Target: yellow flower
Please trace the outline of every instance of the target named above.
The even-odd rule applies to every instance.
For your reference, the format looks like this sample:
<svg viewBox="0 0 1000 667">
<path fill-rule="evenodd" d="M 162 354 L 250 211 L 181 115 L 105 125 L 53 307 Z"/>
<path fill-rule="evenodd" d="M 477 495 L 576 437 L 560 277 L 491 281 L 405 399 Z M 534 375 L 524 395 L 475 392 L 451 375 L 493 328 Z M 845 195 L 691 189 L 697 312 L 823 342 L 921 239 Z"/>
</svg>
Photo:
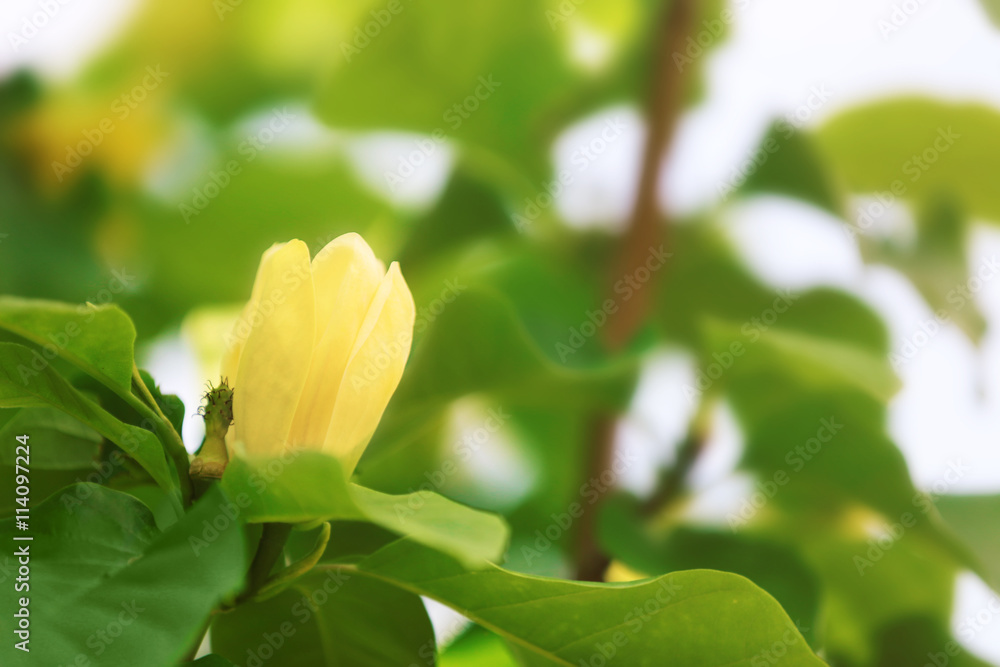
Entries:
<svg viewBox="0 0 1000 667">
<path fill-rule="evenodd" d="M 234 389 L 233 424 L 226 437 L 229 455 L 274 456 L 290 449 L 320 450 L 338 458 L 349 476 L 361 456 L 399 382 L 410 350 L 415 314 L 412 296 L 395 261 L 387 271 L 360 235 L 350 233 L 334 239 L 310 262 L 308 247 L 299 239 L 273 246 L 262 257 L 251 296 L 229 339 L 221 370 Z"/>
</svg>

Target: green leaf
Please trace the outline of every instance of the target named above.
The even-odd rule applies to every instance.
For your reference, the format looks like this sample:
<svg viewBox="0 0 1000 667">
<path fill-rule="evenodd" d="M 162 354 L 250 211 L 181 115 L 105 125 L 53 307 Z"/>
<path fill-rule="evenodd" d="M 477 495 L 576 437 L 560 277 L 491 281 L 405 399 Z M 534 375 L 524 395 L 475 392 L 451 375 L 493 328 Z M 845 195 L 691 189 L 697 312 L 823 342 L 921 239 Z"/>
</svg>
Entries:
<svg viewBox="0 0 1000 667">
<path fill-rule="evenodd" d="M 92 483 L 81 483 L 66 487 L 59 493 L 31 510 L 28 535 L 34 538 L 30 546 L 32 557 L 32 598 L 38 609 L 51 611 L 67 598 L 86 592 L 142 555 L 152 544 L 158 532 L 151 513 L 141 502 L 125 494 Z M 13 533 L 14 518 L 0 522 L 0 530 L 5 536 Z"/>
<path fill-rule="evenodd" d="M 642 523 L 634 508 L 627 507 L 622 501 L 606 505 L 600 519 L 599 528 L 602 543 L 611 555 L 633 569 L 648 575 L 656 575 L 691 569 L 710 569 L 733 573 L 745 577 L 774 597 L 796 623 L 805 638 L 814 646 L 818 644 L 816 629 L 821 599 L 821 585 L 815 574 L 792 549 L 776 542 L 751 535 L 684 527 L 657 530 L 654 522 Z"/>
<path fill-rule="evenodd" d="M 55 408 L 41 407 L 9 410 L 17 414 L 0 429 L 0 463 L 13 466 L 15 461 L 16 436 L 28 434 L 38 442 L 44 442 L 44 447 L 33 448 L 31 458 L 31 469 L 62 470 L 78 470 L 87 468 L 96 461 L 100 450 L 101 436 L 93 429 Z"/>
<path fill-rule="evenodd" d="M 193 662 L 184 663 L 185 667 L 237 667 L 232 663 L 221 656 L 216 654 L 210 654 L 212 655 L 207 655 Z"/>
<path fill-rule="evenodd" d="M 423 604 L 418 596 L 376 580 L 343 572 L 313 572 L 300 579 L 289 589 L 265 602 L 245 604 L 226 614 L 217 616 L 212 625 L 212 645 L 215 652 L 239 664 L 253 664 L 252 655 L 265 664 L 275 664 L 284 667 L 372 667 L 422 665 L 433 666 L 435 650 L 433 630 Z"/>
<path fill-rule="evenodd" d="M 49 301 L 24 299 L 3 295 L 0 299 L 0 327 L 32 341 L 43 348 L 47 359 L 52 354 L 57 354 L 118 393 L 128 394 L 131 390 L 131 378 L 133 363 L 133 350 L 136 333 L 129 317 L 116 306 L 73 305 Z"/>
<path fill-rule="evenodd" d="M 619 361 L 593 370 L 568 368 L 551 361 L 529 335 L 509 302 L 490 289 L 470 287 L 460 293 L 432 323 L 423 339 L 412 354 L 410 363 L 374 438 L 369 458 L 363 458 L 359 467 L 363 469 L 377 456 L 393 456 L 392 445 L 406 441 L 435 418 L 453 401 L 469 394 L 487 393 L 504 407 L 525 406 L 581 410 L 624 407 L 634 386 L 636 370 L 633 360 Z"/>
<path fill-rule="evenodd" d="M 988 583 L 996 590 L 1000 590 L 1000 533 L 995 529 L 1000 523 L 1000 496 L 942 496 L 935 501 L 938 510 L 946 522 L 972 549 L 985 568 Z"/>
<path fill-rule="evenodd" d="M 829 168 L 823 161 L 812 137 L 799 131 L 785 121 L 780 121 L 769 129 L 754 156 L 766 157 L 765 161 L 739 184 L 739 193 L 746 195 L 769 193 L 791 196 L 810 203 L 839 217 L 843 214 L 844 201 L 843 195 L 837 187 Z"/>
<path fill-rule="evenodd" d="M 501 559 L 509 536 L 506 525 L 500 517 L 461 505 L 429 491 L 393 496 L 345 482 L 338 460 L 319 452 L 301 451 L 282 458 L 251 460 L 237 457 L 229 462 L 222 483 L 228 494 L 240 503 L 245 521 L 253 523 L 273 522 L 306 523 L 318 520 L 359 520 L 368 521 L 454 556 L 470 568 Z"/>
<path fill-rule="evenodd" d="M 505 642 L 498 636 L 474 625 L 446 648 L 438 663 L 440 667 L 519 667 L 519 663 L 515 660 Z"/>
<path fill-rule="evenodd" d="M 166 416 L 174 430 L 179 434 L 183 432 L 183 422 L 185 415 L 185 407 L 183 402 L 178 396 L 170 394 L 163 394 L 150 374 L 144 370 L 139 370 L 140 376 L 162 412 Z"/>
<path fill-rule="evenodd" d="M 881 628 L 877 640 L 877 658 L 872 664 L 876 667 L 895 667 L 903 665 L 926 665 L 943 664 L 949 667 L 993 667 L 988 663 L 979 659 L 951 636 L 948 630 L 950 624 L 939 619 L 918 616 L 900 619 Z"/>
<path fill-rule="evenodd" d="M 36 352 L 23 346 L 9 343 L 0 343 L 0 407 L 34 407 L 47 404 L 82 422 L 119 446 L 142 466 L 161 487 L 168 491 L 176 492 L 177 486 L 172 469 L 168 466 L 162 445 L 154 434 L 142 428 L 120 422 L 74 388 L 48 364 L 37 366 L 40 358 Z"/>
<path fill-rule="evenodd" d="M 151 667 L 173 667 L 196 638 L 215 605 L 241 587 L 247 566 L 242 529 L 225 511 L 230 502 L 217 488 L 210 489 L 185 517 L 154 539 L 153 516 L 139 501 L 126 494 L 93 485 L 78 485 L 34 509 L 30 522 L 36 538 L 32 543 L 32 620 L 34 630 L 30 663 L 14 651 L 13 665 L 40 664 L 64 664 L 88 660 L 93 664 L 135 664 L 141 655 L 142 664 Z M 0 524 L 0 531 L 7 541 L 14 530 L 12 519 Z M 12 614 L 13 597 L 3 596 L 4 615 Z M 10 642 L 5 642 L 2 651 L 10 651 Z"/>
<path fill-rule="evenodd" d="M 950 553 L 941 547 L 939 538 L 923 528 L 918 509 L 911 506 L 909 511 L 921 524 L 906 529 L 901 522 L 913 523 L 903 514 L 877 514 L 856 504 L 836 505 L 828 491 L 821 487 L 817 490 L 823 502 L 786 500 L 763 529 L 767 537 L 794 547 L 824 585 L 819 632 L 831 664 L 874 664 L 879 652 L 885 650 L 883 633 L 894 625 L 916 618 L 931 619 L 946 632 L 952 612 L 955 576 L 958 569 Z M 887 540 L 884 532 L 890 529 L 899 537 Z M 787 486 L 775 500 L 781 499 L 789 491 Z M 948 642 L 942 642 L 937 652 Z"/>
<path fill-rule="evenodd" d="M 968 263 L 967 254 L 969 223 L 964 210 L 954 195 L 937 195 L 916 203 L 916 243 L 899 244 L 889 243 L 861 234 L 857 235 L 867 262 L 889 264 L 904 273 L 919 291 L 938 319 L 938 326 L 947 321 L 955 323 L 976 343 L 981 340 L 986 328 L 986 323 L 976 304 L 967 291 L 972 272 Z M 905 364 L 909 359 L 901 355 L 896 363 Z"/>
<path fill-rule="evenodd" d="M 739 363 L 743 372 L 753 372 L 756 368 L 771 372 L 778 363 L 784 372 L 794 376 L 806 386 L 819 389 L 834 387 L 849 387 L 862 391 L 883 402 L 888 401 L 900 387 L 900 382 L 883 356 L 831 338 L 815 336 L 788 329 L 771 328 L 766 330 L 753 329 L 748 337 L 747 328 L 720 324 L 709 324 L 710 338 L 714 341 L 713 348 L 718 354 L 734 356 L 730 347 L 738 343 L 745 352 L 737 355 L 733 363 Z M 708 360 L 709 364 L 718 363 L 714 358 Z"/>
<path fill-rule="evenodd" d="M 980 0 L 990 18 L 999 28 L 1000 26 L 1000 0 Z"/>
<path fill-rule="evenodd" d="M 610 64 L 595 71 L 571 62 L 567 42 L 573 31 L 554 3 L 549 10 L 531 0 L 487 0 L 474 6 L 460 3 L 396 4 L 400 12 L 388 15 L 390 22 L 371 39 L 363 34 L 373 23 L 373 14 L 359 12 L 352 29 L 338 45 L 327 83 L 318 100 L 318 115 L 333 125 L 355 128 L 396 128 L 453 138 L 474 148 L 499 155 L 535 180 L 546 177 L 549 144 L 565 121 L 584 104 L 592 108 L 603 99 L 620 98 L 625 90 L 638 90 L 641 69 L 623 67 L 631 54 L 622 47 L 643 41 L 637 32 L 645 29 L 650 8 L 639 2 L 597 2 L 618 19 L 618 31 L 607 31 L 608 22 L 587 26 L 605 39 L 615 57 Z"/>
<path fill-rule="evenodd" d="M 575 666 L 613 657 L 617 664 L 654 667 L 672 663 L 689 667 L 712 667 L 768 660 L 777 646 L 787 664 L 822 666 L 778 603 L 749 581 L 736 575 L 702 570 L 677 573 L 630 584 L 592 584 L 518 575 L 495 566 L 479 571 L 466 571 L 452 559 L 402 539 L 358 564 L 358 571 L 444 603 L 504 638 L 532 658 L 531 664 Z"/>
<path fill-rule="evenodd" d="M 985 218 L 1000 223 L 1000 193 L 992 176 L 1000 167 L 1000 113 L 990 107 L 978 104 L 958 104 L 918 97 L 904 97 L 874 103 L 847 111 L 826 123 L 816 134 L 819 146 L 834 170 L 854 193 L 880 193 L 891 199 L 919 200 L 941 193 L 956 195 L 972 218 Z"/>
<path fill-rule="evenodd" d="M 471 288 L 460 295 L 440 316 L 414 356 L 398 392 L 405 399 L 423 398 L 424 404 L 449 401 L 470 393 L 483 392 L 535 404 L 577 405 L 581 402 L 594 405 L 620 406 L 626 401 L 634 379 L 634 365 L 622 363 L 618 367 L 591 371 L 568 369 L 549 360 L 525 330 L 508 302 L 485 288 Z M 466 344 L 471 334 L 475 345 Z"/>
</svg>

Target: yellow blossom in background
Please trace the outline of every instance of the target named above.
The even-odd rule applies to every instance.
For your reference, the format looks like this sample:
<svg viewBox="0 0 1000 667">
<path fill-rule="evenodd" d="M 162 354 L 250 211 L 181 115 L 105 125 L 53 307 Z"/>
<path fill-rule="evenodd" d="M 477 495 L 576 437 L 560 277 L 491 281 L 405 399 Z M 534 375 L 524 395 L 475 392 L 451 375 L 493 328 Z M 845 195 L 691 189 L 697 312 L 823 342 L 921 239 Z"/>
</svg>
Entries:
<svg viewBox="0 0 1000 667">
<path fill-rule="evenodd" d="M 399 382 L 410 350 L 415 314 L 413 298 L 396 262 L 387 271 L 361 236 L 351 233 L 335 238 L 310 261 L 307 245 L 298 239 L 271 247 L 262 257 L 249 302 L 231 334 L 222 363 L 222 373 L 234 388 L 233 425 L 226 437 L 230 455 L 270 456 L 292 449 L 317 449 L 339 458 L 348 476 L 353 471 Z"/>
</svg>

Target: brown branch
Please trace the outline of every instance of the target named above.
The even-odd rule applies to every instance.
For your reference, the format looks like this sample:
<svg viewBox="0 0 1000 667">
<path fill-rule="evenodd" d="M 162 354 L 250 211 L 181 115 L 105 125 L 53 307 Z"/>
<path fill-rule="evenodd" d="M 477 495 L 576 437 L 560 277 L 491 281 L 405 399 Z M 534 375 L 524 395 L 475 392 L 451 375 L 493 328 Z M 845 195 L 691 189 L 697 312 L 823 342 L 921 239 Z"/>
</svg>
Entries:
<svg viewBox="0 0 1000 667">
<path fill-rule="evenodd" d="M 667 0 L 654 36 L 649 96 L 646 113 L 648 133 L 635 204 L 627 231 L 612 267 L 611 286 L 643 265 L 653 249 L 663 245 L 666 252 L 671 252 L 672 244 L 661 216 L 657 193 L 664 159 L 671 145 L 684 103 L 687 79 L 686 73 L 674 65 L 674 53 L 682 52 L 688 37 L 694 32 L 697 9 L 696 0 Z M 634 291 L 631 298 L 621 303 L 605 328 L 605 339 L 610 351 L 620 351 L 641 327 L 653 303 L 654 281 L 650 280 L 642 289 Z M 577 535 L 577 580 L 600 581 L 610 561 L 597 542 L 596 522 L 600 501 L 589 506 L 581 518 Z M 615 415 L 600 415 L 593 421 L 587 479 L 598 477 L 612 465 Z"/>
<path fill-rule="evenodd" d="M 674 64 L 674 54 L 682 53 L 687 37 L 693 33 L 697 9 L 695 0 L 673 0 L 665 12 L 656 37 L 650 96 L 646 112 L 648 133 L 635 203 L 628 229 L 613 265 L 611 285 L 643 264 L 653 248 L 663 244 L 669 253 L 672 245 L 668 226 L 662 221 L 657 192 L 665 156 L 671 146 L 687 92 L 687 69 L 681 70 Z M 609 349 L 620 350 L 639 329 L 650 309 L 655 285 L 652 281 L 627 299 L 609 321 L 605 335 Z"/>
</svg>

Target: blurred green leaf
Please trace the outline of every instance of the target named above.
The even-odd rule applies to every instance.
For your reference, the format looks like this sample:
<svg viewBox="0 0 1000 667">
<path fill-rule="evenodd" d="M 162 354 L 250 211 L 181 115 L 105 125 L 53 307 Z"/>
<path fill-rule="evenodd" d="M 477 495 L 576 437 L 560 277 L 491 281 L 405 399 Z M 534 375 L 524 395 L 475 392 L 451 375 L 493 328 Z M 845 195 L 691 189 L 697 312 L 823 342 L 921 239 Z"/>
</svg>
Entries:
<svg viewBox="0 0 1000 667">
<path fill-rule="evenodd" d="M 928 328 L 941 326 L 951 321 L 964 331 L 974 343 L 979 343 L 986 329 L 986 323 L 972 295 L 975 291 L 969 286 L 972 273 L 979 273 L 976 280 L 990 279 L 998 269 L 990 266 L 976 267 L 976 272 L 971 272 L 967 257 L 969 222 L 962 207 L 954 195 L 939 194 L 918 202 L 916 213 L 916 242 L 909 244 L 895 244 L 866 236 L 862 231 L 858 236 L 864 254 L 868 263 L 886 263 L 902 271 L 926 300 L 938 321 L 924 324 Z M 933 329 L 926 334 L 933 335 L 937 329 Z M 987 270 L 985 279 L 981 272 Z"/>
<path fill-rule="evenodd" d="M 255 656 L 264 664 L 270 658 L 283 667 L 381 667 L 389 665 L 434 665 L 435 647 L 434 633 L 422 601 L 416 595 L 373 579 L 340 572 L 314 572 L 298 580 L 290 589 L 267 601 L 243 605 L 227 614 L 217 616 L 212 625 L 212 649 L 241 664 Z"/>
<path fill-rule="evenodd" d="M 892 625 L 917 617 L 930 619 L 941 628 L 947 628 L 951 617 L 954 580 L 957 569 L 953 558 L 934 534 L 922 528 L 923 519 L 918 517 L 916 525 L 905 513 L 880 516 L 855 504 L 836 505 L 826 491 L 825 502 L 795 502 L 787 497 L 780 515 L 773 516 L 763 533 L 770 538 L 794 546 L 824 586 L 818 633 L 833 664 L 863 665 L 872 664 L 886 647 L 881 645 L 883 632 Z M 915 518 L 921 513 L 912 506 L 908 512 Z"/>
<path fill-rule="evenodd" d="M 1000 194 L 991 175 L 1000 169 L 1000 113 L 987 106 L 976 104 L 955 104 L 926 98 L 909 97 L 877 102 L 847 111 L 832 119 L 817 131 L 815 136 L 822 151 L 835 173 L 844 180 L 854 193 L 881 193 L 887 199 L 919 200 L 942 192 L 956 195 L 972 217 L 1000 221 Z"/>
<path fill-rule="evenodd" d="M 902 385 L 883 357 L 841 342 L 780 328 L 760 329 L 749 329 L 717 323 L 709 326 L 715 356 L 706 360 L 706 365 L 727 363 L 719 358 L 730 359 L 732 364 L 740 364 L 742 372 L 751 373 L 760 370 L 770 373 L 780 364 L 785 373 L 792 375 L 805 386 L 817 390 L 840 386 L 858 389 L 883 402 L 887 402 Z M 743 353 L 735 353 L 733 346 L 738 344 Z"/>
<path fill-rule="evenodd" d="M 1000 0 L 981 0 L 982 3 L 988 15 L 997 26 L 1000 26 Z"/>
<path fill-rule="evenodd" d="M 547 23 L 543 6 L 526 0 L 502 2 L 491 0 L 475 5 L 410 4 L 397 1 L 358 16 L 354 34 L 337 45 L 338 55 L 317 105 L 319 115 L 333 125 L 362 129 L 384 128 L 405 129 L 439 137 L 453 137 L 486 148 L 516 164 L 525 164 L 529 173 L 541 179 L 547 168 L 546 148 L 559 126 L 559 102 L 571 94 L 585 76 L 571 66 L 554 30 Z"/>
<path fill-rule="evenodd" d="M 434 321 L 425 338 L 413 353 L 410 364 L 375 438 L 389 443 L 404 438 L 443 410 L 450 402 L 469 394 L 489 393 L 504 405 L 545 405 L 553 408 L 574 407 L 621 406 L 630 394 L 634 383 L 635 366 L 629 361 L 594 370 L 567 369 L 550 361 L 527 334 L 507 302 L 487 290 L 470 288 L 458 295 Z"/>
<path fill-rule="evenodd" d="M 872 664 L 876 667 L 895 667 L 899 665 L 942 664 L 952 667 L 991 667 L 990 664 L 979 659 L 949 635 L 948 624 L 935 619 L 917 617 L 902 619 L 883 628 L 878 639 L 878 658 Z"/>
<path fill-rule="evenodd" d="M 500 559 L 506 546 L 508 530 L 500 517 L 457 504 L 435 493 L 423 491 L 402 496 L 392 496 L 346 482 L 337 459 L 318 452 L 302 451 L 291 457 L 249 461 L 242 458 L 234 458 L 227 467 L 222 484 L 230 496 L 240 501 L 245 521 L 256 523 L 268 522 L 307 523 L 318 519 L 349 520 L 365 520 L 454 556 L 469 567 L 478 567 Z"/>
<path fill-rule="evenodd" d="M 315 253 L 335 237 L 350 231 L 364 232 L 380 219 L 390 220 L 388 205 L 362 189 L 340 151 L 269 144 L 259 151 L 253 150 L 253 159 L 238 148 L 253 131 L 237 134 L 233 139 L 220 142 L 218 160 L 195 173 L 183 172 L 189 185 L 168 199 L 142 199 L 129 205 L 143 242 L 139 256 L 143 270 L 149 277 L 142 295 L 124 302 L 144 335 L 155 333 L 168 324 L 176 324 L 191 308 L 208 303 L 246 302 L 261 255 L 271 244 L 299 237 Z M 203 193 L 217 191 L 212 175 L 229 179 L 213 199 Z M 235 162 L 239 170 L 234 176 L 226 172 L 226 165 Z M 369 238 L 377 248 L 377 239 Z"/>
<path fill-rule="evenodd" d="M 946 522 L 973 550 L 985 568 L 989 584 L 996 590 L 1000 590 L 1000 533 L 996 530 L 1000 517 L 1000 496 L 957 496 L 945 495 L 936 499 L 935 505 Z"/>
<path fill-rule="evenodd" d="M 386 547 L 358 565 L 358 571 L 445 603 L 533 656 L 532 665 L 588 665 L 593 658 L 615 659 L 623 664 L 652 667 L 670 662 L 697 667 L 705 667 L 767 659 L 776 644 L 790 664 L 820 666 L 825 664 L 814 656 L 778 603 L 743 577 L 710 571 L 684 572 L 626 585 L 590 584 L 517 575 L 494 566 L 478 572 L 469 572 L 448 558 L 404 540 Z"/>
<path fill-rule="evenodd" d="M 752 157 L 759 166 L 747 169 L 750 173 L 740 182 L 740 177 L 735 178 L 731 185 L 736 186 L 739 193 L 745 195 L 768 193 L 790 196 L 812 204 L 838 217 L 843 215 L 844 198 L 836 184 L 830 169 L 823 161 L 812 137 L 798 130 L 787 121 L 779 121 L 771 127 Z M 740 167 L 747 165 L 745 161 Z"/>
</svg>

